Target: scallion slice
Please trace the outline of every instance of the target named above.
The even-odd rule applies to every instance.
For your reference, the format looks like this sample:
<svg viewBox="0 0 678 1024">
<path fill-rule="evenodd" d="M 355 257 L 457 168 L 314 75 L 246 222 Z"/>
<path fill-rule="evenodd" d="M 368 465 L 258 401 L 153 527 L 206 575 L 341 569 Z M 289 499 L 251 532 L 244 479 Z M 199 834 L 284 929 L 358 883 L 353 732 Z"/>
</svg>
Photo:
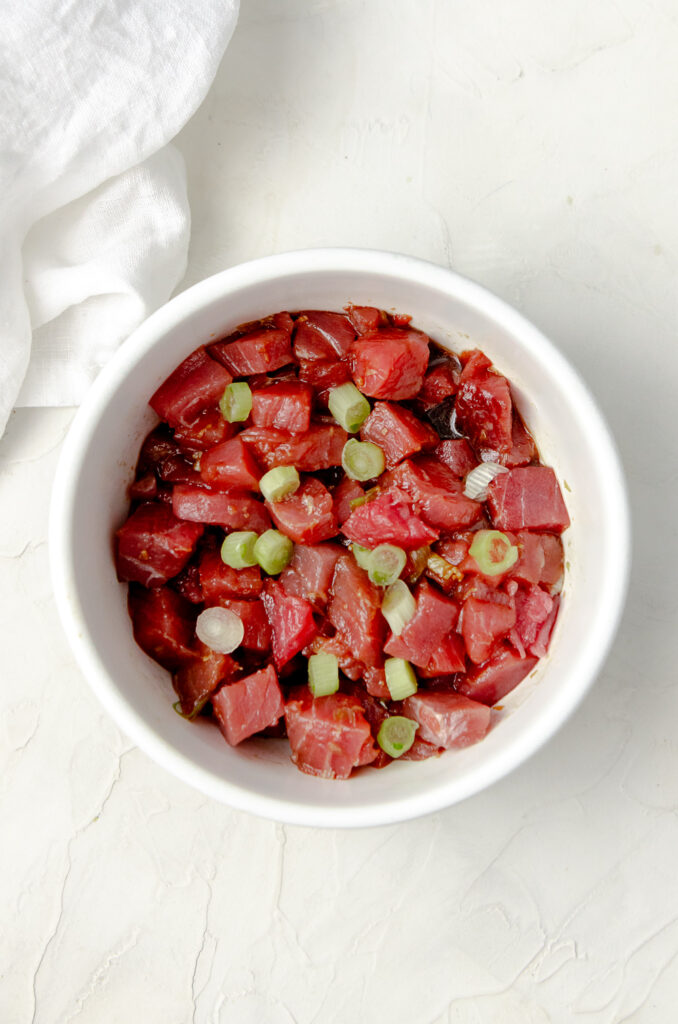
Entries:
<svg viewBox="0 0 678 1024">
<path fill-rule="evenodd" d="M 398 758 L 409 750 L 413 745 L 418 724 L 412 720 L 403 716 L 390 716 L 382 722 L 377 735 L 377 741 L 380 747 L 392 758 Z"/>
<path fill-rule="evenodd" d="M 241 644 L 244 634 L 244 626 L 242 621 L 232 610 L 220 607 L 211 607 L 202 611 L 196 620 L 196 634 L 199 640 L 213 651 L 223 654 L 229 654 Z"/>
<path fill-rule="evenodd" d="M 371 581 L 380 586 L 388 586 L 396 581 L 404 569 L 407 559 L 405 551 L 398 547 L 390 544 L 380 544 L 371 552 L 367 568 L 368 574 Z"/>
<path fill-rule="evenodd" d="M 370 413 L 371 409 L 369 403 L 353 383 L 349 382 L 332 389 L 329 394 L 328 403 L 329 410 L 340 425 L 349 433 L 356 433 Z"/>
<path fill-rule="evenodd" d="M 314 697 L 326 696 L 335 693 L 339 688 L 339 667 L 337 658 L 333 654 L 319 653 L 310 656 L 308 660 L 308 685 Z"/>
<path fill-rule="evenodd" d="M 416 603 L 414 598 L 406 584 L 403 580 L 397 580 L 386 589 L 382 602 L 381 610 L 393 634 L 398 637 L 416 612 Z"/>
<path fill-rule="evenodd" d="M 496 463 L 485 462 L 477 466 L 467 474 L 465 480 L 464 495 L 469 498 L 483 502 L 487 500 L 488 494 L 488 485 L 495 477 L 508 471 L 505 467 Z"/>
<path fill-rule="evenodd" d="M 517 562 L 519 555 L 518 549 L 503 532 L 495 530 L 478 530 L 469 549 L 469 554 L 473 557 L 482 573 L 488 576 L 495 576 L 507 572 Z"/>
<path fill-rule="evenodd" d="M 238 569 L 255 566 L 257 562 L 254 550 L 258 535 L 253 531 L 237 531 L 226 536 L 221 547 L 221 557 L 223 562 L 231 568 Z"/>
<path fill-rule="evenodd" d="M 400 658 L 387 658 L 384 665 L 387 686 L 392 700 L 397 701 L 402 700 L 416 693 L 418 688 L 417 680 L 412 665 L 407 661 Z"/>
<path fill-rule="evenodd" d="M 277 575 L 287 566 L 293 554 L 294 544 L 288 537 L 274 529 L 269 529 L 259 536 L 254 546 L 254 554 L 260 567 L 269 575 Z"/>
<path fill-rule="evenodd" d="M 226 386 L 219 404 L 220 410 L 224 418 L 229 422 L 240 422 L 246 420 L 250 414 L 252 407 L 252 394 L 248 382 L 234 382 Z"/>
<path fill-rule="evenodd" d="M 372 553 L 370 549 L 356 543 L 351 543 L 351 549 L 356 561 L 360 567 L 366 570 L 369 568 L 370 560 Z"/>
<path fill-rule="evenodd" d="M 344 446 L 342 454 L 342 467 L 349 477 L 355 480 L 364 481 L 376 478 L 385 470 L 385 460 L 383 450 L 377 445 L 368 441 L 362 442 L 351 437 Z"/>
<path fill-rule="evenodd" d="M 278 466 L 268 471 L 259 481 L 259 487 L 264 499 L 275 503 L 294 493 L 300 487 L 300 479 L 297 469 L 292 466 Z"/>
</svg>

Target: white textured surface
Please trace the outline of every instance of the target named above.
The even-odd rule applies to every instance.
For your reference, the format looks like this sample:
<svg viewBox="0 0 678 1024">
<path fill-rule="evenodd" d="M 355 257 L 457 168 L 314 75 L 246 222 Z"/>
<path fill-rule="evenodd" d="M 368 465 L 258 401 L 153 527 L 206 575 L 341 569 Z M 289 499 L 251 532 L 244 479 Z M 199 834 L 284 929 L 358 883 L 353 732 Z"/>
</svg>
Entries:
<svg viewBox="0 0 678 1024">
<path fill-rule="evenodd" d="M 636 546 L 631 595 L 616 647 L 592 695 L 546 750 L 493 789 L 447 812 L 403 826 L 339 833 L 283 828 L 214 805 L 163 773 L 121 737 L 91 696 L 64 643 L 50 592 L 45 539 L 48 487 L 70 412 L 22 410 L 0 446 L 0 597 L 4 663 L 0 727 L 0 1021 L 93 1024 L 313 1024 L 426 1024 L 661 1023 L 674 1020 L 678 985 L 678 776 L 676 660 L 676 439 L 678 218 L 675 201 L 678 21 L 672 1 L 456 2 L 249 0 L 214 90 L 179 142 L 187 160 L 195 223 L 187 283 L 251 255 L 315 244 L 355 244 L 403 250 L 448 264 L 490 286 L 535 320 L 583 372 L 615 429 L 631 484 Z"/>
</svg>

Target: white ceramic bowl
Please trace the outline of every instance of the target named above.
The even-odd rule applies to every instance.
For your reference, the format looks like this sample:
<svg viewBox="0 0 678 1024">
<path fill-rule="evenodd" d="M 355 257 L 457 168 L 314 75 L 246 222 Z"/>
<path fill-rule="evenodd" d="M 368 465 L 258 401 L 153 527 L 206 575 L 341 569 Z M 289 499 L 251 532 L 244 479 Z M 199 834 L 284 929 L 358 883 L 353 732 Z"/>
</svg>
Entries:
<svg viewBox="0 0 678 1024">
<path fill-rule="evenodd" d="M 281 254 L 233 267 L 187 290 L 154 314 L 133 333 L 95 381 L 74 422 L 63 449 L 52 498 L 50 541 L 54 591 L 66 631 L 83 674 L 122 730 L 161 765 L 208 795 L 240 809 L 290 823 L 321 826 L 363 826 L 396 822 L 439 809 L 472 795 L 508 773 L 540 747 L 566 719 L 592 683 L 611 644 L 624 601 L 630 555 L 628 512 L 622 470 L 609 431 L 582 381 L 552 344 L 516 311 L 482 287 L 438 266 L 402 255 L 351 249 L 326 249 Z M 562 605 L 549 652 L 532 675 L 502 702 L 503 709 L 489 735 L 477 746 L 418 763 L 396 763 L 381 771 L 364 770 L 347 782 L 318 780 L 300 773 L 290 762 L 287 741 L 257 740 L 231 749 L 210 722 L 188 723 L 175 714 L 169 676 L 135 645 L 126 607 L 126 587 L 117 582 L 112 559 L 112 535 L 126 514 L 126 491 L 143 437 L 156 421 L 146 401 L 166 375 L 199 344 L 224 335 L 239 324 L 281 309 L 317 308 L 341 310 L 348 301 L 405 312 L 436 341 L 459 351 L 477 344 L 512 381 L 518 406 L 537 441 L 544 462 L 554 467 L 563 486 L 573 525 L 564 535 L 567 568 Z"/>
</svg>

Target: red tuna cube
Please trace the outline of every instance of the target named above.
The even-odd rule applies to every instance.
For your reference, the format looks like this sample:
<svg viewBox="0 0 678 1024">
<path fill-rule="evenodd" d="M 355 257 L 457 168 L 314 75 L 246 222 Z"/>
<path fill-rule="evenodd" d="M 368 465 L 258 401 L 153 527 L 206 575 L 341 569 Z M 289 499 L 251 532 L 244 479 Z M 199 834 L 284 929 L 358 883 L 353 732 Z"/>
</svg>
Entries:
<svg viewBox="0 0 678 1024">
<path fill-rule="evenodd" d="M 419 676 L 424 679 L 464 672 L 466 667 L 465 656 L 465 646 L 462 637 L 456 633 L 449 633 L 434 651 L 426 665 L 419 668 Z"/>
<path fill-rule="evenodd" d="M 181 669 L 173 675 L 173 685 L 180 701 L 181 712 L 185 717 L 193 718 L 198 714 L 222 682 L 233 677 L 238 671 L 238 665 L 230 656 L 212 651 L 198 641 L 196 649 L 196 656 L 193 662 Z"/>
<path fill-rule="evenodd" d="M 232 597 L 248 599 L 258 597 L 261 592 L 263 584 L 260 570 L 258 566 L 235 569 L 225 564 L 222 560 L 219 550 L 207 549 L 201 555 L 199 565 L 200 586 L 204 602 L 208 605 L 216 604 L 223 598 Z"/>
<path fill-rule="evenodd" d="M 337 560 L 345 551 L 340 545 L 328 543 L 310 545 L 296 544 L 291 561 L 279 576 L 279 580 L 287 593 L 303 598 L 308 601 L 316 608 L 324 609 L 328 603 L 331 584 Z"/>
<path fill-rule="evenodd" d="M 375 443 L 384 451 L 386 466 L 390 469 L 394 467 L 404 458 L 421 450 L 434 448 L 438 442 L 438 436 L 432 427 L 418 419 L 410 410 L 389 402 L 376 402 L 370 414 L 360 430 L 361 439 Z"/>
<path fill-rule="evenodd" d="M 312 361 L 301 361 L 299 368 L 299 379 L 307 383 L 313 388 L 318 404 L 323 407 L 327 407 L 329 392 L 334 388 L 351 380 L 349 368 L 345 362 L 337 362 L 333 360 L 316 360 Z"/>
<path fill-rule="evenodd" d="M 514 468 L 527 465 L 537 457 L 537 450 L 534 440 L 522 421 L 514 411 L 512 425 L 512 447 L 508 454 L 500 457 L 500 461 L 508 468 Z"/>
<path fill-rule="evenodd" d="M 390 635 L 384 649 L 389 656 L 403 658 L 415 665 L 424 668 L 429 664 L 435 652 L 456 626 L 459 614 L 459 607 L 455 601 L 441 593 L 425 579 L 418 584 L 415 594 L 416 600 L 416 611 L 399 636 Z"/>
<path fill-rule="evenodd" d="M 310 385 L 295 379 L 294 381 L 273 382 L 265 387 L 252 390 L 252 403 L 251 422 L 256 427 L 273 428 L 291 433 L 303 433 L 309 429 L 313 393 Z"/>
<path fill-rule="evenodd" d="M 257 373 L 268 373 L 294 361 L 289 333 L 286 329 L 264 327 L 241 336 L 214 343 L 208 348 L 214 358 L 227 367 L 234 376 L 239 377 Z"/>
<path fill-rule="evenodd" d="M 172 589 L 165 587 L 149 590 L 133 585 L 129 589 L 128 608 L 132 622 L 135 641 L 144 652 L 168 670 L 173 671 L 191 663 L 196 658 L 194 628 L 195 616 L 191 605 Z"/>
<path fill-rule="evenodd" d="M 381 612 L 382 593 L 370 580 L 366 572 L 358 566 L 352 555 L 346 554 L 339 558 L 335 570 L 328 612 L 328 618 L 348 646 L 352 655 L 370 668 L 382 664 L 383 644 L 387 628 L 386 622 Z"/>
<path fill-rule="evenodd" d="M 337 521 L 340 525 L 350 516 L 353 510 L 350 503 L 364 497 L 364 489 L 361 484 L 347 476 L 343 476 L 341 480 L 334 489 L 332 493 L 333 497 L 335 514 Z"/>
<path fill-rule="evenodd" d="M 308 644 L 318 630 L 313 617 L 313 607 L 308 601 L 287 593 L 278 580 L 268 579 L 261 599 L 271 626 L 273 655 L 276 666 L 279 670 Z"/>
<path fill-rule="evenodd" d="M 248 427 L 240 433 L 242 439 L 252 450 L 259 461 L 268 469 L 283 465 L 294 465 L 299 472 L 312 472 L 340 465 L 344 445 L 348 439 L 348 434 L 337 425 L 326 423 L 312 423 L 305 434 L 294 435 L 271 428 Z"/>
<path fill-rule="evenodd" d="M 520 589 L 515 596 L 516 622 L 512 638 L 520 654 L 527 652 L 537 656 L 541 656 L 546 653 L 546 646 L 543 642 L 542 630 L 547 622 L 552 622 L 555 617 L 553 613 L 555 605 L 553 598 L 540 588 L 535 586 L 526 591 Z M 547 643 L 550 633 L 550 627 L 546 636 Z"/>
<path fill-rule="evenodd" d="M 277 723 L 284 712 L 284 700 L 275 671 L 271 665 L 243 679 L 223 685 L 212 700 L 213 709 L 220 729 L 229 744 L 234 747 L 244 740 Z"/>
<path fill-rule="evenodd" d="M 191 556 L 204 529 L 201 524 L 181 522 L 164 503 L 145 503 L 138 507 L 117 532 L 115 538 L 115 561 L 118 578 L 123 581 L 135 581 L 148 587 L 161 585 L 181 571 Z"/>
<path fill-rule="evenodd" d="M 348 360 L 354 382 L 362 393 L 371 397 L 393 400 L 402 400 L 415 397 L 421 388 L 429 357 L 429 339 L 422 332 L 411 329 L 385 328 L 357 338 L 349 349 Z"/>
<path fill-rule="evenodd" d="M 478 464 L 478 460 L 466 439 L 456 439 L 441 441 L 435 449 L 435 456 L 453 472 L 457 477 L 463 478 Z"/>
<path fill-rule="evenodd" d="M 200 460 L 200 476 L 205 483 L 216 488 L 258 491 L 261 472 L 249 449 L 243 442 L 240 435 L 238 435 L 204 453 Z"/>
<path fill-rule="evenodd" d="M 356 332 L 361 335 L 374 332 L 381 326 L 385 326 L 389 323 L 386 314 L 376 307 L 361 306 L 349 305 L 346 308 L 347 315 Z"/>
<path fill-rule="evenodd" d="M 165 424 L 160 424 L 146 436 L 141 448 L 137 466 L 137 472 L 141 473 L 148 470 L 155 471 L 162 461 L 171 456 L 180 456 L 184 453 L 172 434 Z"/>
<path fill-rule="evenodd" d="M 519 654 L 506 644 L 501 644 L 488 660 L 465 674 L 458 676 L 455 685 L 457 691 L 479 702 L 492 706 L 514 689 L 529 673 L 537 663 L 537 657 L 526 657 L 522 660 Z"/>
<path fill-rule="evenodd" d="M 516 612 L 512 600 L 506 594 L 495 592 L 483 599 L 473 596 L 467 597 L 463 604 L 461 624 L 461 632 L 470 659 L 477 664 L 486 660 L 500 638 L 507 636 L 516 624 Z"/>
<path fill-rule="evenodd" d="M 457 420 L 472 444 L 478 450 L 488 449 L 507 455 L 512 449 L 512 401 L 508 382 L 505 377 L 488 370 L 466 380 L 463 373 L 455 404 Z"/>
<path fill-rule="evenodd" d="M 427 372 L 421 389 L 417 397 L 426 410 L 439 404 L 446 398 L 456 394 L 459 386 L 459 374 L 453 363 L 449 361 L 435 366 Z"/>
<path fill-rule="evenodd" d="M 234 425 L 226 421 L 219 410 L 220 409 L 204 409 L 193 422 L 183 427 L 177 427 L 174 431 L 174 438 L 183 450 L 190 452 L 205 451 L 224 442 L 235 433 L 236 429 Z"/>
<path fill-rule="evenodd" d="M 416 510 L 432 527 L 451 532 L 475 523 L 481 518 L 483 511 L 481 504 L 464 496 L 462 483 L 450 469 L 432 456 L 422 456 L 414 460 L 406 460 L 393 472 L 396 484 L 409 494 Z"/>
<path fill-rule="evenodd" d="M 307 478 L 300 485 L 296 492 L 277 502 L 266 502 L 266 506 L 277 528 L 298 544 L 316 544 L 337 535 L 338 529 L 332 496 L 322 483 L 314 478 Z"/>
<path fill-rule="evenodd" d="M 548 533 L 539 535 L 544 557 L 543 568 L 538 582 L 549 588 L 555 588 L 559 586 L 563 577 L 564 559 L 563 547 L 561 538 Z"/>
<path fill-rule="evenodd" d="M 516 536 L 515 542 L 519 552 L 519 557 L 510 573 L 511 578 L 530 584 L 536 585 L 540 582 L 544 568 L 544 548 L 541 541 L 541 535 L 521 530 Z"/>
<path fill-rule="evenodd" d="M 389 690 L 386 681 L 385 671 L 383 667 L 369 667 L 364 670 L 363 676 L 364 684 L 369 695 L 380 700 L 388 701 L 391 699 Z"/>
<path fill-rule="evenodd" d="M 403 701 L 403 713 L 419 724 L 418 737 L 438 747 L 442 747 L 446 749 L 467 747 L 474 744 L 484 737 L 489 729 L 491 713 L 489 707 L 468 698 L 458 693 L 448 692 L 429 693 L 419 692 Z"/>
<path fill-rule="evenodd" d="M 189 485 L 179 484 L 173 488 L 172 503 L 174 514 L 180 519 L 198 523 L 206 523 L 223 526 L 231 530 L 252 530 L 260 534 L 270 527 L 270 520 L 263 503 L 252 497 L 236 494 L 214 492 Z"/>
<path fill-rule="evenodd" d="M 244 634 L 241 646 L 243 650 L 265 653 L 271 650 L 271 631 L 267 615 L 264 607 L 260 600 L 247 600 L 223 597 L 218 601 L 219 605 L 232 611 L 241 619 L 244 629 Z"/>
<path fill-rule="evenodd" d="M 288 736 L 292 750 L 292 760 L 302 772 L 327 779 L 347 779 L 354 767 L 370 763 L 377 755 L 369 724 L 366 720 L 362 703 L 357 697 L 340 692 L 327 696 L 314 698 L 306 687 L 299 687 L 292 691 L 285 705 L 285 717 Z"/>
<path fill-rule="evenodd" d="M 431 543 L 438 538 L 438 531 L 430 526 L 415 514 L 407 495 L 397 488 L 392 488 L 376 498 L 356 508 L 342 526 L 341 531 L 350 540 L 366 547 L 372 548 L 382 543 L 390 543 L 406 550 L 418 548 Z"/>
<path fill-rule="evenodd" d="M 569 526 L 570 521 L 556 476 L 553 469 L 541 466 L 529 466 L 511 470 L 496 477 L 488 487 L 488 504 L 495 527 L 500 530 L 547 530 L 559 532 Z"/>
<path fill-rule="evenodd" d="M 348 318 L 343 314 L 321 311 L 307 311 L 299 314 L 295 321 L 294 342 L 294 352 L 297 360 L 331 359 L 344 358 L 355 337 L 356 333 Z"/>
<path fill-rule="evenodd" d="M 173 426 L 187 425 L 193 422 L 201 411 L 218 403 L 226 386 L 231 382 L 232 378 L 224 367 L 211 358 L 203 345 L 188 356 L 159 387 L 148 402 L 161 419 Z"/>
</svg>

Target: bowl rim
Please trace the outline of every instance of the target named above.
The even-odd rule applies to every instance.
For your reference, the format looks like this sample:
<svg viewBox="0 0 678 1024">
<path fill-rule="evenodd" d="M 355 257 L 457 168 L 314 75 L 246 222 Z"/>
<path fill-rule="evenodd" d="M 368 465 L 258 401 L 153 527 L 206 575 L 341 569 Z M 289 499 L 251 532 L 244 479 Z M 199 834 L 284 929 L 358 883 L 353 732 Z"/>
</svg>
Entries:
<svg viewBox="0 0 678 1024">
<path fill-rule="evenodd" d="M 49 554 L 53 590 L 61 621 L 78 665 L 96 696 L 125 734 L 158 764 L 191 786 L 234 808 L 288 824 L 324 827 L 361 827 L 393 824 L 437 811 L 474 795 L 515 770 L 545 744 L 573 713 L 597 677 L 613 643 L 626 599 L 631 563 L 631 529 L 629 505 L 621 461 L 612 435 L 585 382 L 552 342 L 516 309 L 483 286 L 447 268 L 421 258 L 375 249 L 331 247 L 296 250 L 258 258 L 223 270 L 189 287 L 155 311 L 129 335 L 96 377 L 73 420 L 59 458 L 52 491 L 49 516 Z M 619 557 L 608 569 L 604 615 L 598 627 L 598 644 L 591 651 L 586 670 L 561 691 L 542 715 L 501 751 L 462 778 L 454 778 L 425 791 L 383 804 L 332 806 L 319 789 L 319 804 L 268 797 L 215 775 L 166 742 L 123 697 L 89 639 L 79 604 L 69 540 L 69 526 L 79 474 L 85 459 L 90 435 L 108 402 L 134 365 L 171 329 L 186 318 L 229 293 L 271 279 L 309 273 L 344 271 L 402 278 L 457 298 L 519 337 L 529 348 L 543 351 L 564 387 L 575 393 L 587 423 L 592 424 L 607 471 L 606 490 L 617 512 L 612 528 L 616 531 L 615 548 Z"/>
</svg>

